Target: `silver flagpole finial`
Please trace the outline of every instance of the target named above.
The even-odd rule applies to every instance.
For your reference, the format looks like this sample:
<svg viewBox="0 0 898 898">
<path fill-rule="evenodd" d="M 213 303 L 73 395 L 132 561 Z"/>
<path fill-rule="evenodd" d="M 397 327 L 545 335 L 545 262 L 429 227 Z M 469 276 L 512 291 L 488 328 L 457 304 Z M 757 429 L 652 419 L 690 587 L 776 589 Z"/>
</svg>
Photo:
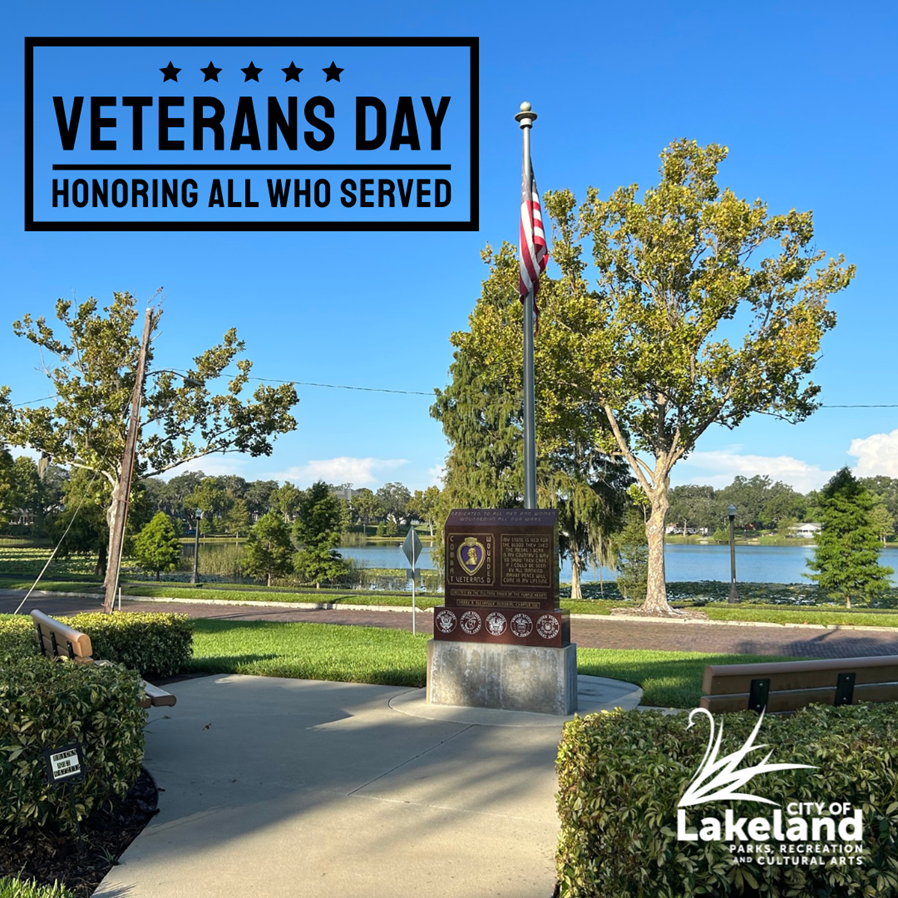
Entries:
<svg viewBox="0 0 898 898">
<path fill-rule="evenodd" d="M 532 112 L 532 108 L 530 103 L 526 101 L 520 104 L 520 112 L 515 115 L 515 120 L 519 122 L 521 128 L 529 128 L 538 117 L 536 113 Z"/>
</svg>

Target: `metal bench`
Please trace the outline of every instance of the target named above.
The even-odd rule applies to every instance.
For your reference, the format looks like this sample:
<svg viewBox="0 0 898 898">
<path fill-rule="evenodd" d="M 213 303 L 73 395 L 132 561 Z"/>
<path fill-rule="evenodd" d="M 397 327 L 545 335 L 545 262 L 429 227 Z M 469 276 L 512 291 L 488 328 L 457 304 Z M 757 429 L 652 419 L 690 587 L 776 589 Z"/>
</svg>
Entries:
<svg viewBox="0 0 898 898">
<path fill-rule="evenodd" d="M 42 654 L 51 658 L 68 658 L 77 664 L 107 664 L 112 662 L 93 659 L 91 642 L 89 636 L 39 611 L 30 611 L 35 627 L 37 644 Z M 144 696 L 141 702 L 142 707 L 147 708 L 151 706 L 175 706 L 176 697 L 141 679 L 141 686 L 144 692 Z"/>
<path fill-rule="evenodd" d="M 766 708 L 769 713 L 792 712 L 813 703 L 839 706 L 864 702 L 898 702 L 898 655 L 791 662 L 779 662 L 706 666 L 703 677 L 701 707 L 714 713 L 748 710 L 760 712 Z"/>
</svg>

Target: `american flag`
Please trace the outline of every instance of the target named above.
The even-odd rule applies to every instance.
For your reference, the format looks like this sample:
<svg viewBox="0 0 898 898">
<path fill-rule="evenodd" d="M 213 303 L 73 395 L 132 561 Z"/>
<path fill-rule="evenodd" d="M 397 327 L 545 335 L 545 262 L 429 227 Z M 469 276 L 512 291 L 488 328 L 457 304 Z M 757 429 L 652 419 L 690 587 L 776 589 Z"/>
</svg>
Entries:
<svg viewBox="0 0 898 898">
<path fill-rule="evenodd" d="M 534 299 L 534 317 L 538 323 L 538 311 L 536 303 L 540 275 L 545 270 L 548 258 L 548 252 L 542 218 L 538 191 L 531 164 L 530 171 L 530 182 L 528 186 L 526 168 L 522 174 L 522 190 L 520 236 L 520 269 L 519 290 L 522 303 L 526 301 L 527 294 L 532 290 Z"/>
</svg>

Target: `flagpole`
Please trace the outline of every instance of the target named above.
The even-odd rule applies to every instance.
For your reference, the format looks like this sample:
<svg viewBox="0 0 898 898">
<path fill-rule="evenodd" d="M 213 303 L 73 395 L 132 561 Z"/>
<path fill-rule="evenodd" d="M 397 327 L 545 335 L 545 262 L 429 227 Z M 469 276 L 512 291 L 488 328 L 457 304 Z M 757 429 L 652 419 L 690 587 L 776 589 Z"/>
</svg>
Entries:
<svg viewBox="0 0 898 898">
<path fill-rule="evenodd" d="M 536 489 L 535 405 L 534 356 L 534 291 L 532 287 L 528 293 L 524 305 L 523 340 L 524 438 L 524 505 L 528 510 L 537 508 Z M 530 145 L 530 132 L 537 115 L 531 111 L 531 103 L 525 102 L 520 105 L 520 111 L 515 117 L 523 133 L 523 153 L 524 181 L 529 191 L 532 178 Z"/>
</svg>

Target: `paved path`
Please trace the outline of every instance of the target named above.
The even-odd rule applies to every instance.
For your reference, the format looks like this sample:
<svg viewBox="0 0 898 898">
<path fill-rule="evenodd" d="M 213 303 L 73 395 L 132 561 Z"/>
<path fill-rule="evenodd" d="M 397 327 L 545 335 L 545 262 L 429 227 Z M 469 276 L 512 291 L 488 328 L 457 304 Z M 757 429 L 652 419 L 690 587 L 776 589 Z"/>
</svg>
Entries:
<svg viewBox="0 0 898 898">
<path fill-rule="evenodd" d="M 572 620 L 572 641 L 581 647 L 748 654 L 827 658 L 898 654 L 898 630 L 882 630 L 849 628 L 833 629 L 771 625 L 736 625 L 628 620 L 600 617 L 589 619 L 579 617 Z M 285 621 L 385 627 L 411 630 L 411 612 L 328 610 L 292 610 L 252 606 L 128 601 L 122 606 L 133 611 L 165 611 L 185 613 L 198 618 Z M 98 610 L 98 601 L 94 599 L 64 597 L 46 594 L 30 599 L 23 612 L 37 608 L 51 615 Z M 21 600 L 23 593 L 0 589 L 0 613 L 12 613 Z M 417 616 L 419 632 L 432 633 L 432 611 L 420 611 Z"/>
<path fill-rule="evenodd" d="M 434 894 L 444 898 L 550 898 L 555 881 L 554 856 L 557 834 L 555 761 L 561 725 L 513 727 L 417 718 L 393 709 L 390 702 L 424 690 L 248 676 L 214 676 L 178 683 L 178 705 L 150 711 L 145 764 L 163 791 L 158 798 L 160 811 L 103 880 L 94 898 L 415 898 Z"/>
</svg>

